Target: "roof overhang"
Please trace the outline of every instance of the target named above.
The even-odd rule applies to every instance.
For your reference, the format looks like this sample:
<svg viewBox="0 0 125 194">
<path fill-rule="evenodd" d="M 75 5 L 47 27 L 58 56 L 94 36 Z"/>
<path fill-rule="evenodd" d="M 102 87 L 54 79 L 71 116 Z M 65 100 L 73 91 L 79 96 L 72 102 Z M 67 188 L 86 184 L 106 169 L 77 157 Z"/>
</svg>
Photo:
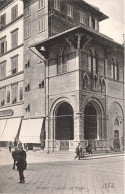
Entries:
<svg viewBox="0 0 125 194">
<path fill-rule="evenodd" d="M 109 17 L 100 11 L 99 8 L 96 7 L 90 4 L 83 0 L 78 0 L 73 2 L 78 5 L 84 9 L 86 9 L 86 10 L 91 12 L 89 13 L 93 13 L 93 14 L 98 16 L 99 21 L 105 20 L 105 19 L 109 18 Z"/>
<path fill-rule="evenodd" d="M 99 41 L 103 41 L 106 45 L 119 46 L 117 47 L 123 48 L 123 45 L 120 44 L 116 42 L 112 39 L 108 37 L 107 36 L 100 33 L 91 28 L 89 28 L 85 25 L 83 26 L 78 26 L 71 29 L 65 31 L 56 35 L 43 40 L 39 42 L 37 42 L 29 46 L 30 47 L 34 47 L 39 48 L 37 47 L 47 46 L 52 43 L 56 41 L 59 41 L 66 37 L 71 35 L 75 35 L 76 33 L 80 33 L 85 34 L 90 36 L 94 39 Z"/>
</svg>

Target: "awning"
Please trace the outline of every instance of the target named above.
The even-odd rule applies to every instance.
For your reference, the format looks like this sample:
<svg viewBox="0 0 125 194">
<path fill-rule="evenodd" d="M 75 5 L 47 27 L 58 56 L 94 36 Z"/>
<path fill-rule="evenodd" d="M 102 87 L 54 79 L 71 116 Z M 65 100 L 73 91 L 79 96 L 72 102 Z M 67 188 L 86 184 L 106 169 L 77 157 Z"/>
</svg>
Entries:
<svg viewBox="0 0 125 194">
<path fill-rule="evenodd" d="M 43 122 L 43 118 L 39 118 L 41 119 L 34 119 L 22 120 L 21 130 L 20 131 L 19 140 L 23 143 L 40 143 L 40 135 L 42 127 Z"/>
<path fill-rule="evenodd" d="M 5 125 L 4 123 L 5 121 L 4 120 L 2 121 L 3 123 L 4 128 L 2 133 L 0 137 L 0 141 L 10 141 L 14 142 L 14 140 L 18 133 L 19 127 L 20 129 L 21 118 L 10 118 L 12 119 L 7 119 Z"/>
</svg>

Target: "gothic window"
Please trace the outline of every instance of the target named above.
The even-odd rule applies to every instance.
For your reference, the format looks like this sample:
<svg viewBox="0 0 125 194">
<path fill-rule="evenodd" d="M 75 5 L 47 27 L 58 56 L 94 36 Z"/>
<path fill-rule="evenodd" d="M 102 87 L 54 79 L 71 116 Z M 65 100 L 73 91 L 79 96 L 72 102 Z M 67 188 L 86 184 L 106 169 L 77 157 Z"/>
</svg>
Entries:
<svg viewBox="0 0 125 194">
<path fill-rule="evenodd" d="M 103 94 L 105 91 L 105 84 L 104 79 L 101 86 L 101 90 Z"/>
<path fill-rule="evenodd" d="M 66 48 L 61 48 L 58 53 L 57 56 L 57 74 L 63 73 L 67 72 L 67 68 L 68 56 L 68 47 L 64 47 Z"/>
<path fill-rule="evenodd" d="M 119 126 L 119 122 L 118 118 L 116 118 L 114 124 L 117 126 Z"/>
<path fill-rule="evenodd" d="M 85 75 L 83 79 L 83 89 L 87 89 L 88 85 L 88 79 L 86 75 Z"/>
<path fill-rule="evenodd" d="M 88 55 L 88 71 L 91 72 L 92 72 L 92 52 L 90 51 Z"/>
</svg>

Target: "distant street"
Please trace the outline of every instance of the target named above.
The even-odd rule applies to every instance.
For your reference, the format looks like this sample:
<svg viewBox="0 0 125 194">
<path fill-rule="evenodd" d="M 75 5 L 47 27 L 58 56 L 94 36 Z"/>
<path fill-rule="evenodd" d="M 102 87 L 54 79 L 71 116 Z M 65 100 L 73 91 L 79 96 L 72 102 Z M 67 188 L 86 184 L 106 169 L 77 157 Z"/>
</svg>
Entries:
<svg viewBox="0 0 125 194">
<path fill-rule="evenodd" d="M 27 152 L 27 157 L 28 167 L 26 171 L 24 172 L 26 180 L 25 184 L 19 184 L 19 178 L 18 171 L 12 169 L 13 160 L 10 153 L 7 149 L 0 150 L 0 192 L 5 194 L 10 193 L 18 194 L 16 193 L 39 194 L 43 193 L 46 194 L 75 194 L 79 193 L 84 194 L 103 194 L 107 193 L 118 194 L 124 194 L 124 173 L 123 169 L 124 165 L 124 157 L 122 156 L 111 157 L 109 156 L 106 158 L 98 158 L 96 159 L 88 157 L 79 161 L 73 159 L 75 154 L 70 152 L 57 152 L 48 154 L 44 151 L 40 152 L 36 152 L 32 151 Z"/>
</svg>

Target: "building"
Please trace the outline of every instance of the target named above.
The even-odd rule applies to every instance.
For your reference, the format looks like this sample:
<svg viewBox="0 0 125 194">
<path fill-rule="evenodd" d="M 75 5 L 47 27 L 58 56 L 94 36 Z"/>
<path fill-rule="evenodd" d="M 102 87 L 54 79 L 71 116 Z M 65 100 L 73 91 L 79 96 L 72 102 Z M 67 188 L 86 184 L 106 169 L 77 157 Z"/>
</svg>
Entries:
<svg viewBox="0 0 125 194">
<path fill-rule="evenodd" d="M 31 137 L 23 137 L 24 131 L 26 131 L 26 123 L 31 122 L 35 122 L 40 119 L 45 122 L 41 132 L 41 142 L 45 149 L 56 150 L 71 150 L 75 148 L 79 141 L 84 148 L 91 142 L 96 149 L 106 149 L 113 146 L 113 140 L 118 138 L 122 147 L 123 145 L 124 111 L 123 112 L 124 96 L 123 54 L 123 46 L 117 43 L 110 38 L 104 35 L 99 33 L 99 22 L 109 18 L 97 8 L 81 0 L 75 1 L 59 1 L 55 0 L 47 1 L 40 0 L 32 1 L 24 1 L 24 47 L 25 51 L 24 62 L 25 66 L 24 73 L 24 84 L 25 88 L 24 99 L 25 108 L 24 121 L 25 123 L 21 135 L 23 141 L 35 142 Z M 40 134 L 41 127 L 36 127 L 32 125 L 30 132 L 34 133 L 30 135 L 34 137 L 38 128 Z"/>
<path fill-rule="evenodd" d="M 24 106 L 23 91 L 23 2 L 20 0 L 6 0 L 0 2 L 0 140 L 2 145 L 5 145 L 5 142 L 11 141 L 14 142 L 14 137 L 15 139 L 18 135 L 18 131 L 20 127 L 21 123 L 21 119 L 23 116 L 23 104 Z"/>
<path fill-rule="evenodd" d="M 93 6 L 82 0 L 23 0 L 24 4 L 24 60 L 23 64 L 24 74 L 24 108 L 23 117 L 20 130 L 19 140 L 25 143 L 32 143 L 35 145 L 41 145 L 42 148 L 52 151 L 59 150 L 74 150 L 79 141 L 84 149 L 88 144 L 92 144 L 94 149 L 112 149 L 114 145 L 113 142 L 119 143 L 123 149 L 124 131 L 124 69 L 124 61 L 123 46 L 115 42 L 115 41 L 99 32 L 99 23 L 109 17 L 100 11 L 97 7 Z"/>
</svg>

